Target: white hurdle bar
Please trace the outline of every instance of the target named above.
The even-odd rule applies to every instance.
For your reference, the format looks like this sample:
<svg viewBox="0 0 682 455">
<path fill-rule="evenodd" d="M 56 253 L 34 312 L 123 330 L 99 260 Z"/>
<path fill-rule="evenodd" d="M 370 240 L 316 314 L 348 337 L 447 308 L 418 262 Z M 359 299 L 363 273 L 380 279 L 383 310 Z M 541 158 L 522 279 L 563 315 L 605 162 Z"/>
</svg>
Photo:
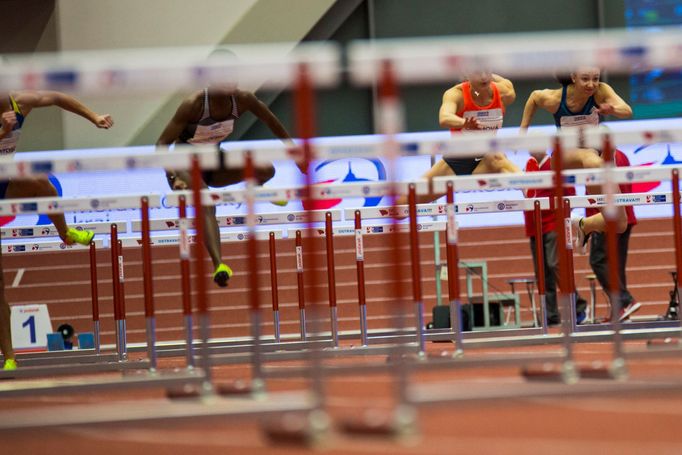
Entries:
<svg viewBox="0 0 682 455">
<path fill-rule="evenodd" d="M 213 46 L 191 46 L 167 48 L 68 51 L 56 53 L 41 53 L 8 55 L 0 70 L 0 89 L 10 90 L 30 90 L 43 89 L 60 90 L 91 95 L 110 96 L 125 94 L 157 94 L 179 89 L 191 89 L 216 84 L 246 86 L 258 80 L 263 88 L 275 89 L 294 86 L 300 65 L 307 65 L 311 83 L 319 87 L 329 87 L 337 85 L 340 78 L 341 51 L 335 43 L 326 42 L 286 43 L 230 45 L 225 57 L 208 55 L 221 48 Z"/>
<path fill-rule="evenodd" d="M 655 68 L 665 68 L 676 69 L 682 66 L 682 52 L 678 44 L 682 41 L 682 31 L 677 27 L 662 27 L 654 29 L 620 29 L 610 30 L 546 32 L 480 35 L 461 35 L 444 37 L 391 39 L 351 42 L 348 48 L 349 69 L 352 82 L 358 85 L 369 85 L 380 78 L 383 64 L 389 61 L 394 69 L 395 78 L 402 83 L 427 83 L 449 81 L 478 70 L 489 69 L 509 77 L 523 78 L 544 76 L 552 72 L 569 72 L 580 66 L 600 67 L 611 73 L 639 73 Z"/>
<path fill-rule="evenodd" d="M 0 178 L 24 177 L 52 173 L 65 173 L 83 171 L 124 170 L 159 168 L 176 169 L 190 169 L 192 156 L 197 156 L 203 169 L 214 169 L 218 167 L 220 158 L 215 146 L 198 145 L 194 146 L 186 145 L 177 145 L 172 150 L 160 149 L 152 151 L 143 151 L 136 153 L 125 153 L 115 152 L 92 155 L 84 155 L 76 157 L 58 156 L 49 159 L 18 155 L 0 156 Z"/>
</svg>

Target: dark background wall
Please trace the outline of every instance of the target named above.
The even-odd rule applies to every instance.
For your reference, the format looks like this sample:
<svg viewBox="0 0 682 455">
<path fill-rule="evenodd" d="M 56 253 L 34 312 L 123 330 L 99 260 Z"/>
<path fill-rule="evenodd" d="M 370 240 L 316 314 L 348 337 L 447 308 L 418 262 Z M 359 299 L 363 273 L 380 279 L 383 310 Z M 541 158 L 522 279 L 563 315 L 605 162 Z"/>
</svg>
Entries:
<svg viewBox="0 0 682 455">
<path fill-rule="evenodd" d="M 621 0 L 525 0 L 521 1 L 501 0 L 366 0 L 361 2 L 339 29 L 330 38 L 343 44 L 354 39 L 414 37 L 586 29 L 624 26 L 624 6 Z M 371 90 L 344 85 L 337 89 L 319 93 L 317 100 L 317 126 L 319 135 L 369 134 L 374 132 Z M 411 131 L 439 130 L 437 115 L 443 91 L 458 82 L 452 80 L 452 84 L 414 86 L 401 88 L 406 115 L 406 130 Z M 518 100 L 509 107 L 504 125 L 511 126 L 519 124 L 526 99 L 532 90 L 558 86 L 551 77 L 537 80 L 514 80 Z M 270 104 L 273 110 L 290 129 L 293 125 L 291 96 L 283 92 Z M 271 137 L 265 127 L 256 123 L 242 135 L 245 139 Z M 629 86 L 626 78 L 608 79 L 620 95 L 629 100 Z M 536 124 L 552 124 L 550 115 L 539 111 L 535 120 Z"/>
<path fill-rule="evenodd" d="M 54 52 L 59 50 L 58 26 L 55 17 L 56 0 L 0 0 L 0 19 L 3 27 L 0 33 L 0 54 L 43 52 Z M 31 134 L 33 138 L 33 149 L 42 149 L 57 148 L 63 146 L 63 136 L 62 117 L 57 109 L 40 109 L 31 114 L 32 120 L 26 128 L 30 135 L 31 124 L 40 125 L 50 125 L 50 128 L 41 128 L 41 134 Z"/>
</svg>

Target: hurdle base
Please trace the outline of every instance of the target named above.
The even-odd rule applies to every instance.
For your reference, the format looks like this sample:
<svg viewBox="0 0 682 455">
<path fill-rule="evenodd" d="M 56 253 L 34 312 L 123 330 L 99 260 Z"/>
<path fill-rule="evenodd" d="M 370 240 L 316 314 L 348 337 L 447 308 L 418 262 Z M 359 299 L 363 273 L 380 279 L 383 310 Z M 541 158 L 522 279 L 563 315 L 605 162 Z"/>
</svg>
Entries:
<svg viewBox="0 0 682 455">
<path fill-rule="evenodd" d="M 349 419 L 343 420 L 338 423 L 339 430 L 344 433 L 355 436 L 382 437 L 402 438 L 409 437 L 416 434 L 417 430 L 416 425 L 416 412 L 414 408 L 410 406 L 403 405 L 392 411 L 372 409 L 367 409 L 359 419 Z"/>
<path fill-rule="evenodd" d="M 261 430 L 270 443 L 280 445 L 284 445 L 313 447 L 321 444 L 329 429 L 329 418 L 325 412 L 320 410 L 316 410 L 306 414 L 294 413 L 286 414 L 276 419 L 269 419 L 263 422 Z"/>
<path fill-rule="evenodd" d="M 579 368 L 580 377 L 587 379 L 599 379 L 614 380 L 625 379 L 626 373 L 620 366 L 620 362 L 615 361 L 611 364 L 606 364 L 600 361 L 594 361 L 590 365 Z"/>
<path fill-rule="evenodd" d="M 172 388 L 166 389 L 166 397 L 171 400 L 184 399 L 195 399 L 204 396 L 204 390 L 201 385 L 193 384 L 187 384 L 179 388 Z"/>
<path fill-rule="evenodd" d="M 403 352 L 401 353 L 391 353 L 387 355 L 386 359 L 386 363 L 396 363 L 400 361 L 404 361 L 412 363 L 420 362 L 425 360 L 431 357 L 434 358 L 441 358 L 446 356 L 437 354 L 433 355 L 428 354 L 425 352 Z"/>
<path fill-rule="evenodd" d="M 249 384 L 245 381 L 241 380 L 235 380 L 234 382 L 228 383 L 219 384 L 215 385 L 215 390 L 216 394 L 223 396 L 231 396 L 250 395 L 255 393 L 259 391 L 259 387 Z"/>
<path fill-rule="evenodd" d="M 680 338 L 667 337 L 662 339 L 652 339 L 647 341 L 647 347 L 651 349 L 664 348 L 668 348 L 673 347 L 677 344 L 680 345 Z"/>
<path fill-rule="evenodd" d="M 580 377 L 580 372 L 571 362 L 567 362 L 558 366 L 556 364 L 548 363 L 543 363 L 540 367 L 528 366 L 521 368 L 521 375 L 528 381 L 555 382 L 561 382 L 569 384 L 575 383 Z"/>
</svg>

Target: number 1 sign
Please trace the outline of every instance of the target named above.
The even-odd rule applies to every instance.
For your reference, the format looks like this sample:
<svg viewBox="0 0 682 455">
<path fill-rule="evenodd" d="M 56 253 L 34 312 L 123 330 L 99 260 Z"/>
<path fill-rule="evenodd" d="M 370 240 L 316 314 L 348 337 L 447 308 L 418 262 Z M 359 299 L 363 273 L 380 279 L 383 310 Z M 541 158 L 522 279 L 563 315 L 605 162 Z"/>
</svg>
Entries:
<svg viewBox="0 0 682 455">
<path fill-rule="evenodd" d="M 19 305 L 11 306 L 11 319 L 12 341 L 14 349 L 18 351 L 39 351 L 47 349 L 47 334 L 52 332 L 52 327 L 47 305 L 43 304 L 38 304 L 34 305 Z"/>
</svg>

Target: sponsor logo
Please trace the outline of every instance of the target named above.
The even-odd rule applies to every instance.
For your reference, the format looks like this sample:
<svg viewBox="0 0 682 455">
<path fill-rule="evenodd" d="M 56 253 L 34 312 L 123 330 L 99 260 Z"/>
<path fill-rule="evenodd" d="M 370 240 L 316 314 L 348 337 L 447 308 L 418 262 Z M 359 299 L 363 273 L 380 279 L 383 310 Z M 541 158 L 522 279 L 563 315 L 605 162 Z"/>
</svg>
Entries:
<svg viewBox="0 0 682 455">
<path fill-rule="evenodd" d="M 92 199 L 90 203 L 90 205 L 93 209 L 97 209 L 100 205 L 100 200 L 96 199 Z"/>
<path fill-rule="evenodd" d="M 666 197 L 665 195 L 647 195 L 646 198 L 646 203 L 663 203 L 667 202 Z"/>
<path fill-rule="evenodd" d="M 287 219 L 290 223 L 291 222 L 295 220 L 295 216 L 293 214 L 289 214 L 288 216 L 287 214 Z"/>
<path fill-rule="evenodd" d="M 25 203 L 19 204 L 20 210 L 23 211 L 37 211 L 38 207 L 38 204 L 34 202 L 35 203 Z M 57 203 L 55 202 L 53 207 L 57 207 Z"/>
<path fill-rule="evenodd" d="M 501 210 L 505 210 L 506 206 L 506 204 L 502 202 L 501 202 L 497 204 L 497 209 L 503 211 Z"/>
<path fill-rule="evenodd" d="M 361 182 L 382 181 L 386 181 L 386 171 L 382 162 L 378 159 L 350 158 L 344 159 L 327 160 L 321 163 L 314 168 L 315 181 L 317 185 L 329 185 L 342 182 Z M 335 207 L 339 205 L 344 201 L 341 197 L 321 200 L 311 201 L 304 201 L 303 204 L 304 209 L 308 210 L 312 209 L 323 210 Z M 382 197 L 369 197 L 370 188 L 365 186 L 361 190 L 365 197 L 362 206 L 367 207 L 371 207 L 379 205 Z M 362 177 L 356 174 L 361 172 L 368 177 Z M 322 196 L 329 193 L 321 192 Z M 297 193 L 304 191 L 299 189 Z M 354 147 L 352 150 L 357 151 Z"/>
</svg>

